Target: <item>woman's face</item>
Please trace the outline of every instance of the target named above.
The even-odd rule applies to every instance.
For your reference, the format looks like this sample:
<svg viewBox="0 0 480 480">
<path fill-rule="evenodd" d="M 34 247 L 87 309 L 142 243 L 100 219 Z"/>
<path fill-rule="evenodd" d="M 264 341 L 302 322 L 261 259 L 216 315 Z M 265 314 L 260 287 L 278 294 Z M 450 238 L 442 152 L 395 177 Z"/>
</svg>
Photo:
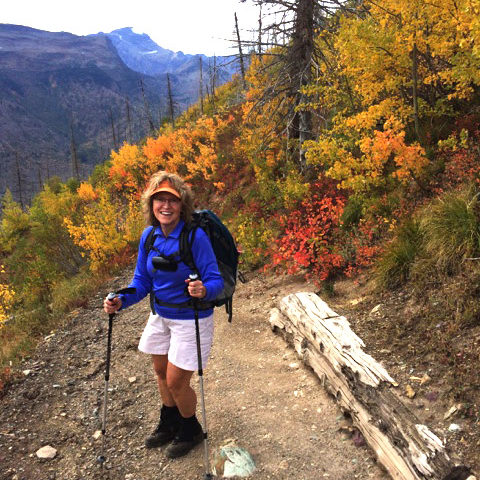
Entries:
<svg viewBox="0 0 480 480">
<path fill-rule="evenodd" d="M 153 197 L 152 207 L 154 215 L 159 222 L 164 232 L 170 233 L 176 226 L 180 220 L 182 204 L 180 199 L 168 192 L 158 192 Z"/>
</svg>

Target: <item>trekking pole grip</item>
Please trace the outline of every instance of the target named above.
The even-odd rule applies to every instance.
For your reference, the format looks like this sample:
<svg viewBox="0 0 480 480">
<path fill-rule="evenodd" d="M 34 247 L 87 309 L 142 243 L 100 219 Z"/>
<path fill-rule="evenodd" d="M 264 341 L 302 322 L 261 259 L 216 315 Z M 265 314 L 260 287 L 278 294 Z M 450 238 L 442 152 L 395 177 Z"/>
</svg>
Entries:
<svg viewBox="0 0 480 480">
<path fill-rule="evenodd" d="M 112 330 L 113 324 L 113 320 L 115 316 L 115 313 L 109 313 L 109 325 L 107 339 L 107 356 L 106 360 L 105 379 L 107 382 L 109 379 L 110 362 L 111 352 Z M 109 293 L 107 296 L 107 300 L 112 301 L 118 296 L 114 293 Z"/>
<path fill-rule="evenodd" d="M 201 356 L 200 337 L 199 326 L 198 303 L 198 298 L 191 296 L 193 304 L 196 334 L 197 351 L 198 363 L 198 373 L 200 377 L 203 375 L 202 361 Z M 200 278 L 198 274 L 192 272 L 189 276 L 190 282 L 199 280 Z"/>
</svg>

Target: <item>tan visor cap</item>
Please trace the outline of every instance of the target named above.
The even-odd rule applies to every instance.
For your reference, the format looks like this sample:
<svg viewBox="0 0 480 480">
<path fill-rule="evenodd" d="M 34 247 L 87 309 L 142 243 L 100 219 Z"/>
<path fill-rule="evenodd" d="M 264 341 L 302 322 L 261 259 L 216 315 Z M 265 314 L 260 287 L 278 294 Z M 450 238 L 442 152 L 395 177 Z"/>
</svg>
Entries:
<svg viewBox="0 0 480 480">
<path fill-rule="evenodd" d="M 152 196 L 157 193 L 162 192 L 167 192 L 172 194 L 178 198 L 181 199 L 181 195 L 178 191 L 174 189 L 168 181 L 164 181 L 152 192 L 151 196 Z"/>
</svg>

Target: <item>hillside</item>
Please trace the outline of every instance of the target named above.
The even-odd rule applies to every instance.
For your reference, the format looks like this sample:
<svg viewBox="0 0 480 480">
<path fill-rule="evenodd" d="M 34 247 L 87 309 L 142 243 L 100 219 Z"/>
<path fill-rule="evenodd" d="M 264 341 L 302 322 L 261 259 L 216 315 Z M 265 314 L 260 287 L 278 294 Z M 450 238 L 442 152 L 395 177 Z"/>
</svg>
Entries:
<svg viewBox="0 0 480 480">
<path fill-rule="evenodd" d="M 34 344 L 56 328 L 65 313 L 86 306 L 106 277 L 132 263 L 144 225 L 139 199 L 153 173 L 163 170 L 180 175 L 192 187 L 196 208 L 211 208 L 229 228 L 241 253 L 241 271 L 266 273 L 265 282 L 296 281 L 298 275 L 349 320 L 366 345 L 400 383 L 400 393 L 416 414 L 436 431 L 463 463 L 478 471 L 480 404 L 479 364 L 480 292 L 480 53 L 480 3 L 460 0 L 454 16 L 448 2 L 412 4 L 406 0 L 386 0 L 381 4 L 359 2 L 329 12 L 320 1 L 297 0 L 289 40 L 253 54 L 244 79 L 237 76 L 178 117 L 175 127 L 168 124 L 139 142 L 123 145 L 83 183 L 49 181 L 26 211 L 8 195 L 4 196 L 0 235 L 0 381 L 8 385 L 12 365 L 29 355 Z M 265 289 L 261 280 L 244 300 L 246 309 Z M 267 43 L 275 39 L 275 25 L 263 37 Z M 283 9 L 284 2 L 274 1 L 271 8 Z"/>
</svg>

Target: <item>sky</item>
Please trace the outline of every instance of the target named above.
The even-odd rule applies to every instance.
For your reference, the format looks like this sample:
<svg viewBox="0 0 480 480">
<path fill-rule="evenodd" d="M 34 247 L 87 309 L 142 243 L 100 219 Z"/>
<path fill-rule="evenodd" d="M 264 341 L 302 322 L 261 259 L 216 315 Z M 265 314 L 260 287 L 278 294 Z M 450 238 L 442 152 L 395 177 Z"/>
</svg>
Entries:
<svg viewBox="0 0 480 480">
<path fill-rule="evenodd" d="M 252 0 L 242 3 L 237 0 L 13 0 L 3 1 L 0 10 L 0 23 L 17 24 L 54 32 L 66 31 L 80 36 L 101 32 L 107 33 L 119 28 L 130 27 L 137 33 L 147 33 L 160 47 L 189 54 L 203 53 L 210 56 L 217 55 L 227 55 L 235 53 L 234 44 L 230 41 L 235 38 L 234 31 L 234 12 L 237 13 L 242 39 L 251 40 L 255 37 L 250 31 L 258 27 L 259 7 L 255 6 Z"/>
</svg>

